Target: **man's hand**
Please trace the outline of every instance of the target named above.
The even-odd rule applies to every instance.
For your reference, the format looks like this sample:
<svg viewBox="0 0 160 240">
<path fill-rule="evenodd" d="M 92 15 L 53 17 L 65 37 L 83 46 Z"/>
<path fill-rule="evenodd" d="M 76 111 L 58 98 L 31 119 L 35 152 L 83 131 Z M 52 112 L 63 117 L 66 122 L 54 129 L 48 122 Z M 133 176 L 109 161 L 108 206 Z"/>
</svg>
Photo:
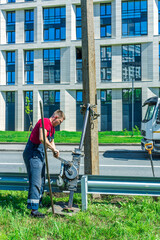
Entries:
<svg viewBox="0 0 160 240">
<path fill-rule="evenodd" d="M 57 158 L 59 157 L 59 150 L 55 149 L 53 153 L 53 156 Z"/>
</svg>

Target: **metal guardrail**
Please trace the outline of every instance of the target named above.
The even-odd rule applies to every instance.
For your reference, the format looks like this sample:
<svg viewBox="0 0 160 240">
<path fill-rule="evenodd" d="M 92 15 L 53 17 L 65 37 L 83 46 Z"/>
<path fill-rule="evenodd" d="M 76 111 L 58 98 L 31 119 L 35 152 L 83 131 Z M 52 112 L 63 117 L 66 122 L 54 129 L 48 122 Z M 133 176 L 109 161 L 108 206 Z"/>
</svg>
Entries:
<svg viewBox="0 0 160 240">
<path fill-rule="evenodd" d="M 28 181 L 27 174 L 23 173 L 0 173 L 0 190 L 7 190 L 24 191 L 28 191 Z M 52 190 L 53 188 L 53 192 L 61 192 L 61 191 L 57 185 L 56 182 L 57 179 L 59 174 L 50 174 L 51 184 Z M 80 192 L 81 190 L 80 185 L 80 181 L 79 179 L 78 185 L 77 192 Z M 48 185 L 46 180 L 45 190 L 48 191 L 49 191 Z M 81 179 L 81 176 L 80 177 Z"/>
<path fill-rule="evenodd" d="M 102 194 L 121 195 L 134 195 L 155 196 L 160 196 L 160 178 L 144 177 L 124 177 L 110 176 L 84 175 L 81 179 L 81 184 L 82 206 L 82 211 L 87 210 L 88 205 L 87 194 Z"/>
<path fill-rule="evenodd" d="M 79 179 L 78 184 L 77 192 L 81 192 L 82 198 L 82 211 L 87 210 L 88 205 L 87 194 L 100 194 L 123 195 L 133 195 L 156 196 L 160 196 L 160 178 L 154 177 L 156 178 L 148 177 L 132 177 L 110 176 L 85 175 L 80 177 L 80 181 Z M 28 181 L 27 174 L 23 173 L 0 173 L 0 190 L 6 190 L 27 191 L 28 189 Z M 58 174 L 50 174 L 51 185 L 53 192 L 62 192 L 57 185 L 56 182 Z M 44 190 L 49 191 L 47 182 Z"/>
</svg>

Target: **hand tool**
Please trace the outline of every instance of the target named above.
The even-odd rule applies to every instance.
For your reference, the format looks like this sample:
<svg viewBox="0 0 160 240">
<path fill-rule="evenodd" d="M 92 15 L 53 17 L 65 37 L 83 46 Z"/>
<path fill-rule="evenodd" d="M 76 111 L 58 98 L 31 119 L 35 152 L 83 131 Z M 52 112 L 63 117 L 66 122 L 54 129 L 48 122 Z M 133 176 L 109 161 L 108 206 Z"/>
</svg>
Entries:
<svg viewBox="0 0 160 240">
<path fill-rule="evenodd" d="M 47 173 L 48 181 L 50 196 L 51 202 L 52 212 L 54 215 L 54 208 L 52 194 L 52 190 L 50 180 L 49 170 L 48 163 L 47 151 L 46 146 L 45 134 L 44 125 L 44 117 L 43 112 L 42 103 L 43 102 L 39 101 L 40 105 L 41 117 L 42 122 L 43 138 L 43 142 L 45 154 L 46 165 Z"/>
<path fill-rule="evenodd" d="M 148 152 L 150 160 L 152 171 L 153 177 L 155 177 L 154 169 L 152 157 L 153 144 L 151 143 L 146 143 L 145 146 L 145 148 Z"/>
</svg>

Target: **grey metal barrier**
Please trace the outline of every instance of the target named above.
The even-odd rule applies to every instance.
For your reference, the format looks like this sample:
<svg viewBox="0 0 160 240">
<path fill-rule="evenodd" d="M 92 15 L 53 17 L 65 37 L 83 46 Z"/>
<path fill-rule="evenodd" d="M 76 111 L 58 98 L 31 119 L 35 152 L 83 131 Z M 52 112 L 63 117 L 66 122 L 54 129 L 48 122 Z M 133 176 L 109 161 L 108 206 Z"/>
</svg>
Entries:
<svg viewBox="0 0 160 240">
<path fill-rule="evenodd" d="M 23 191 L 27 191 L 28 189 L 28 181 L 27 174 L 23 173 L 0 173 L 0 190 L 8 190 Z M 57 186 L 56 181 L 58 177 L 59 174 L 50 174 L 51 184 L 51 185 L 53 192 L 61 192 L 62 190 Z M 80 192 L 81 190 L 80 185 L 80 181 L 79 179 L 78 184 L 77 192 Z M 49 191 L 48 185 L 46 179 L 46 183 L 45 190 L 48 191 Z M 81 176 L 80 177 L 81 179 Z"/>
<path fill-rule="evenodd" d="M 87 210 L 88 205 L 87 194 L 101 194 L 120 195 L 135 195 L 156 196 L 160 196 L 160 178 L 154 177 L 156 178 L 148 177 L 126 177 L 110 176 L 84 175 L 81 179 L 81 184 L 82 206 L 82 211 Z"/>
</svg>

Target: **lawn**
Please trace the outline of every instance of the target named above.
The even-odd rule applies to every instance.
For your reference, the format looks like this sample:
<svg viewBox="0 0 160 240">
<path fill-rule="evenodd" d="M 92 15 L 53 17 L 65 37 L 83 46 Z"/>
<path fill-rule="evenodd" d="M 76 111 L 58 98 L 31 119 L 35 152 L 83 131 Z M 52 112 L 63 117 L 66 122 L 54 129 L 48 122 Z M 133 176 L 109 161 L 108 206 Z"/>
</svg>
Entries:
<svg viewBox="0 0 160 240">
<path fill-rule="evenodd" d="M 126 131 L 114 131 L 116 132 L 111 131 L 107 131 L 105 132 L 99 132 L 98 135 L 99 139 L 99 143 L 140 143 L 140 141 L 142 137 L 139 135 L 138 134 L 136 131 L 132 137 L 132 132 Z M 0 131 L 0 142 L 27 142 L 27 141 L 29 134 L 28 132 L 8 131 Z M 57 131 L 55 135 L 55 142 L 58 143 L 79 143 L 80 141 L 81 136 L 81 132 L 75 132 L 61 131 Z"/>
<path fill-rule="evenodd" d="M 0 191 L 0 240 L 74 240 L 72 239 L 81 240 L 112 240 L 110 239 L 119 240 L 160 240 L 160 229 L 159 225 L 160 221 L 160 201 L 156 202 L 150 197 L 138 197 L 128 196 L 129 197 L 102 195 L 102 199 L 93 199 L 89 196 L 89 206 L 86 212 L 80 212 L 72 217 L 68 216 L 53 216 L 52 213 L 48 213 L 46 219 L 34 219 L 29 216 L 30 212 L 26 208 L 27 192 Z M 48 195 L 46 195 L 43 200 L 44 208 L 39 210 L 45 214 L 50 206 L 50 200 Z M 68 195 L 63 193 L 56 196 L 56 193 L 53 198 L 54 202 L 59 201 L 68 201 Z M 81 209 L 81 198 L 80 194 L 75 194 L 74 201 Z"/>
</svg>

